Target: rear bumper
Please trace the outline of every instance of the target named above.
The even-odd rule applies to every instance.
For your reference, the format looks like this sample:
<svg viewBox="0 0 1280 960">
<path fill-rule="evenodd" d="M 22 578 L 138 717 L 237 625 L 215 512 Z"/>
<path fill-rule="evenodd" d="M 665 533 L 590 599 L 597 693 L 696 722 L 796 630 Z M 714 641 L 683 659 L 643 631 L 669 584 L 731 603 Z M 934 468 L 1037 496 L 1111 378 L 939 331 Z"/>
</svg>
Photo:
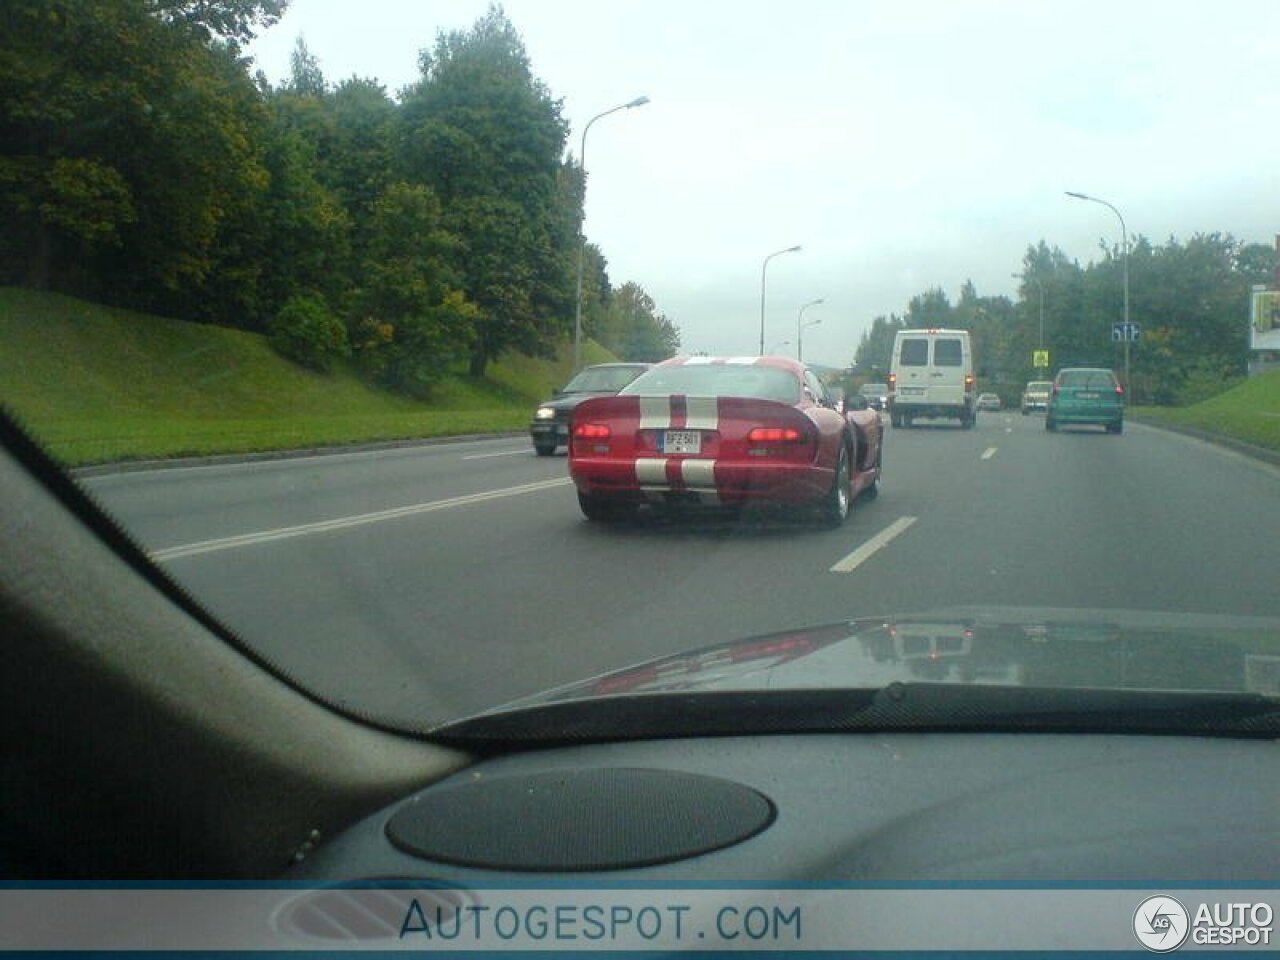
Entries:
<svg viewBox="0 0 1280 960">
<path fill-rule="evenodd" d="M 683 458 L 657 458 L 637 461 L 571 457 L 570 474 L 579 492 L 583 495 L 660 503 L 669 500 L 680 500 L 712 505 L 737 505 L 749 503 L 797 504 L 814 502 L 826 495 L 832 485 L 834 470 L 815 465 L 777 462 L 764 463 Z"/>
<path fill-rule="evenodd" d="M 567 422 L 547 421 L 535 421 L 530 424 L 529 430 L 534 445 L 545 445 L 553 442 L 557 445 L 567 445 L 569 440 L 569 426 Z"/>
<path fill-rule="evenodd" d="M 1051 406 L 1046 413 L 1058 424 L 1112 424 L 1122 422 L 1124 413 L 1123 408 L 1119 407 L 1109 408 L 1089 408 L 1069 409 L 1055 408 Z"/>
</svg>

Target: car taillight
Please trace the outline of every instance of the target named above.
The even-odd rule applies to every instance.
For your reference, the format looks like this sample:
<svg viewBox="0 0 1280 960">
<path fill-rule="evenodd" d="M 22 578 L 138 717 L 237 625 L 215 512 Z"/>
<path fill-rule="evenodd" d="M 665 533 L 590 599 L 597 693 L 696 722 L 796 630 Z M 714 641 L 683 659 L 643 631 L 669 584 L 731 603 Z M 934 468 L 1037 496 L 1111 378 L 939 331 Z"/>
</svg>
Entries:
<svg viewBox="0 0 1280 960">
<path fill-rule="evenodd" d="M 1051 389 L 1052 396 L 1058 396 L 1060 392 L 1060 388 L 1058 384 L 1054 384 Z"/>
<path fill-rule="evenodd" d="M 1117 396 L 1122 396 L 1124 393 L 1123 385 L 1117 384 L 1115 390 Z"/>
<path fill-rule="evenodd" d="M 800 430 L 792 427 L 755 427 L 748 432 L 746 440 L 750 443 L 769 443 L 780 444 L 801 442 L 805 437 Z"/>
<path fill-rule="evenodd" d="M 607 425 L 595 423 L 585 423 L 574 426 L 573 436 L 577 439 L 584 440 L 599 440 L 608 439 L 611 435 L 610 429 Z"/>
</svg>

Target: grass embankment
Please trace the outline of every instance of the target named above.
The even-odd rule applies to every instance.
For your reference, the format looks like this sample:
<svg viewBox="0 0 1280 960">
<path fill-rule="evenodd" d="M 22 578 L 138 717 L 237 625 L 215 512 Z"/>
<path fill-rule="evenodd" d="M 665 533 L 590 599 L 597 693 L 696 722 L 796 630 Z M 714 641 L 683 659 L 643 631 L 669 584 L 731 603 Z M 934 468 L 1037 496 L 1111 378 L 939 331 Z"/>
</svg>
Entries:
<svg viewBox="0 0 1280 960">
<path fill-rule="evenodd" d="M 1230 437 L 1237 440 L 1280 451 L 1280 370 L 1250 378 L 1250 379 L 1210 399 L 1182 408 L 1138 407 L 1133 412 L 1138 418 L 1184 426 Z"/>
<path fill-rule="evenodd" d="M 481 381 L 460 375 L 441 384 L 429 404 L 370 387 L 347 365 L 326 376 L 303 369 L 277 356 L 261 335 L 99 306 L 65 296 L 0 287 L 0 400 L 59 458 L 70 465 L 137 459 L 288 449 L 522 429 L 527 425 L 532 406 L 567 379 L 572 366 L 572 346 L 562 349 L 554 362 L 513 356 L 494 363 Z M 585 362 L 604 362 L 615 358 L 590 341 L 584 347 Z"/>
</svg>

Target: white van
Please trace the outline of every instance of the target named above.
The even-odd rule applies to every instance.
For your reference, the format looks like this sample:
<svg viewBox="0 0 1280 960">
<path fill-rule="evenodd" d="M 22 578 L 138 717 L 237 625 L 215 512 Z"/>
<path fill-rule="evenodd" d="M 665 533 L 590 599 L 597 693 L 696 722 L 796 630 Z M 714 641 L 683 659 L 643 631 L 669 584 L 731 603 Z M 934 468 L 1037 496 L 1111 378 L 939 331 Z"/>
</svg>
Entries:
<svg viewBox="0 0 1280 960">
<path fill-rule="evenodd" d="M 970 336 L 967 330 L 929 328 L 898 331 L 895 337 L 890 364 L 888 409 L 893 427 L 911 426 L 915 418 L 956 418 L 966 430 L 974 425 L 976 414 L 974 367 Z"/>
</svg>

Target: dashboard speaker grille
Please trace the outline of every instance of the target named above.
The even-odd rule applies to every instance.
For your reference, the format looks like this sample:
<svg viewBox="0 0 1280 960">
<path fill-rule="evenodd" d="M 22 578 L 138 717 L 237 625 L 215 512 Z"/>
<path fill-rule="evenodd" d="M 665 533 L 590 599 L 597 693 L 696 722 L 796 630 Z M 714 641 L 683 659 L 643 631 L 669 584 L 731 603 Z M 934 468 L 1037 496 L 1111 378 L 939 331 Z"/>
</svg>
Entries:
<svg viewBox="0 0 1280 960">
<path fill-rule="evenodd" d="M 482 868 L 518 871 L 601 871 L 626 869 L 680 860 L 735 844 L 765 829 L 776 816 L 772 803 L 757 791 L 732 781 L 679 771 L 621 768 L 600 770 L 549 772 L 506 776 L 432 788 L 418 795 L 392 817 L 387 826 L 388 838 L 402 850 L 425 859 Z"/>
</svg>

